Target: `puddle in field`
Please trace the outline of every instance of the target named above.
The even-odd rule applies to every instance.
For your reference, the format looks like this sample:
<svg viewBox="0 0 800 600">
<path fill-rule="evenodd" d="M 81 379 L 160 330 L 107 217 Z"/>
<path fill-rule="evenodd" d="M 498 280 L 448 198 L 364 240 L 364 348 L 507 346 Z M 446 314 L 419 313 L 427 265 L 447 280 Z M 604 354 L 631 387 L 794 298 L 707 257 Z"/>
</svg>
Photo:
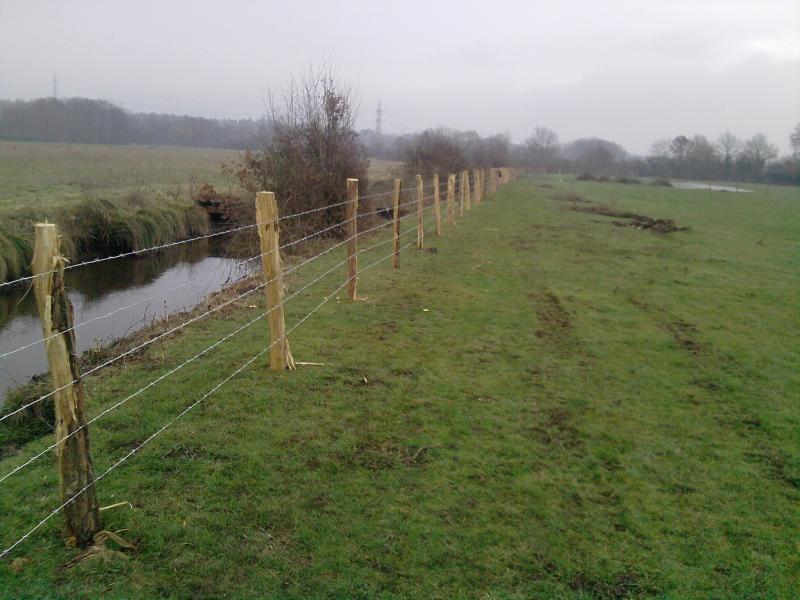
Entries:
<svg viewBox="0 0 800 600">
<path fill-rule="evenodd" d="M 754 190 L 752 190 L 730 186 L 710 184 L 701 182 L 691 181 L 673 181 L 672 186 L 677 189 L 698 190 L 720 191 L 725 192 L 746 193 L 750 193 Z"/>
</svg>

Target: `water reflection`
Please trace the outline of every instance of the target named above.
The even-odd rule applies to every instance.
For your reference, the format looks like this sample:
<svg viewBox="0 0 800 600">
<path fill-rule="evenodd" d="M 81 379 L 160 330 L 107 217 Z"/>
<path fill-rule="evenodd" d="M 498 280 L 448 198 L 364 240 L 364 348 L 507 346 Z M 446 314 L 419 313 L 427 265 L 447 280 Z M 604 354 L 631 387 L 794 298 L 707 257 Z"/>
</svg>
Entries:
<svg viewBox="0 0 800 600">
<path fill-rule="evenodd" d="M 139 328 L 156 317 L 192 307 L 229 282 L 245 274 L 237 261 L 225 256 L 224 248 L 203 240 L 145 256 L 108 261 L 67 271 L 66 282 L 74 308 L 76 324 L 92 321 L 76 329 L 79 352 L 113 338 L 123 336 Z M 39 340 L 42 336 L 33 292 L 26 289 L 13 289 L 0 295 L 0 355 Z M 43 344 L 39 343 L 9 356 L 0 357 L 0 405 L 7 389 L 25 382 L 34 375 L 47 369 Z M 97 318 L 118 310 L 116 314 L 107 318 Z"/>
</svg>

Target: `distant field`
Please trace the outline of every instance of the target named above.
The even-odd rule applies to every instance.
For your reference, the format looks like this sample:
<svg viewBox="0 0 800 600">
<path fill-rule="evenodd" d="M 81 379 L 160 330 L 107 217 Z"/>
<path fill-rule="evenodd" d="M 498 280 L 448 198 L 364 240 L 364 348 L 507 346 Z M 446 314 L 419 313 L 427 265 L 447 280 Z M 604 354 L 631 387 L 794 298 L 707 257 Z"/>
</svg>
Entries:
<svg viewBox="0 0 800 600">
<path fill-rule="evenodd" d="M 191 190 L 210 182 L 217 190 L 236 189 L 239 182 L 222 174 L 222 164 L 236 159 L 240 151 L 223 149 L 12 142 L 0 142 L 0 282 L 9 281 L 28 274 L 33 242 L 33 223 L 44 220 L 57 223 L 62 229 L 64 250 L 73 260 L 170 242 L 203 233 L 209 227 L 206 215 L 193 206 Z M 373 181 L 392 178 L 399 172 L 400 163 L 376 160 L 371 163 L 370 177 Z M 107 240 L 100 248 L 95 241 L 99 239 Z M 108 223 L 116 223 L 118 227 L 112 231 Z"/>
<path fill-rule="evenodd" d="M 163 189 L 181 187 L 187 190 L 190 182 L 201 182 L 223 183 L 219 163 L 236 157 L 238 151 L 201 148 L 186 148 L 9 142 L 0 142 L 0 210 L 39 209 L 49 206 L 62 205 L 82 198 L 87 191 L 97 195 L 119 196 L 136 189 Z"/>
<path fill-rule="evenodd" d="M 216 186 L 231 183 L 221 175 L 220 163 L 237 158 L 238 151 L 221 149 L 133 146 L 115 146 L 19 142 L 0 142 L 0 211 L 38 210 L 46 207 L 68 204 L 87 195 L 117 197 L 135 190 L 170 191 L 180 188 L 184 194 L 192 183 L 210 182 Z M 372 159 L 369 176 L 378 179 L 391 177 L 402 163 Z"/>
</svg>

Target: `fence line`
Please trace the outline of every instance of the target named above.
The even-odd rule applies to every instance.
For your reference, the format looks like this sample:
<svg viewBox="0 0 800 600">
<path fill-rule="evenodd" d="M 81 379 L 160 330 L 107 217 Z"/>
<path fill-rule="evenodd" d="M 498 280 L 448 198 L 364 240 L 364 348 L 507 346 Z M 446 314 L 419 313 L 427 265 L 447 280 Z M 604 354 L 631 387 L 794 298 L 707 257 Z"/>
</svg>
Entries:
<svg viewBox="0 0 800 600">
<path fill-rule="evenodd" d="M 239 226 L 218 232 L 196 236 L 182 240 L 162 244 L 140 249 L 133 250 L 114 255 L 92 259 L 72 264 L 67 264 L 64 270 L 69 270 L 133 256 L 137 256 L 147 253 L 166 249 L 193 242 L 217 237 L 249 229 L 256 228 L 256 223 Z M 10 281 L 0 282 L 0 288 L 6 287 L 45 276 L 55 274 L 55 270 L 20 277 Z M 347 200 L 340 202 L 284 216 L 279 219 L 280 221 L 330 209 L 347 203 Z M 379 197 L 392 194 L 388 191 L 361 197 L 362 200 Z"/>
<path fill-rule="evenodd" d="M 241 262 L 239 266 L 276 251 L 298 244 L 349 222 L 350 232 L 346 238 L 292 267 L 284 271 L 280 265 L 279 257 L 276 263 L 278 270 L 274 277 L 267 277 L 264 281 L 226 301 L 189 319 L 178 325 L 96 366 L 82 374 L 78 373 L 73 364 L 73 373 L 77 374 L 74 380 L 59 387 L 35 400 L 1 416 L 1 421 L 77 383 L 81 400 L 83 393 L 81 387 L 82 379 L 125 357 L 141 350 L 153 343 L 234 303 L 276 281 L 281 281 L 283 276 L 291 273 L 316 260 L 337 248 L 347 244 L 352 248 L 347 257 L 324 271 L 284 298 L 279 295 L 277 303 L 268 299 L 266 311 L 230 332 L 201 351 L 172 368 L 126 397 L 110 405 L 87 421 L 83 415 L 75 422 L 78 426 L 65 435 L 57 432 L 56 441 L 0 477 L 0 484 L 52 450 L 56 449 L 81 431 L 86 431 L 91 424 L 174 374 L 188 365 L 196 361 L 224 343 L 266 317 L 270 316 L 270 330 L 280 326 L 280 333 L 276 339 L 275 335 L 265 348 L 250 358 L 198 399 L 153 433 L 140 444 L 110 466 L 98 476 L 94 476 L 91 467 L 91 459 L 88 455 L 88 445 L 86 449 L 89 466 L 89 482 L 76 493 L 69 495 L 62 486 L 62 503 L 48 514 L 31 529 L 0 553 L 0 559 L 6 556 L 52 518 L 56 514 L 68 506 L 88 490 L 87 497 L 94 498 L 94 484 L 103 478 L 134 455 L 143 447 L 232 379 L 273 348 L 278 343 L 288 344 L 288 336 L 314 314 L 338 292 L 349 285 L 352 289 L 359 274 L 393 257 L 397 257 L 400 252 L 415 244 L 422 250 L 424 236 L 431 221 L 426 221 L 424 217 L 425 209 L 434 206 L 434 233 L 441 235 L 441 218 L 439 212 L 439 198 L 438 177 L 434 180 L 434 193 L 427 196 L 424 195 L 424 184 L 421 177 L 417 175 L 416 195 L 412 187 L 408 191 L 408 195 L 416 198 L 402 204 L 396 202 L 402 190 L 399 180 L 395 180 L 395 186 L 393 190 L 360 198 L 361 200 L 395 194 L 393 219 L 359 232 L 357 226 L 358 218 L 373 215 L 390 209 L 384 208 L 361 214 L 356 213 L 350 218 L 281 246 L 277 242 L 277 224 L 283 220 L 309 214 L 351 202 L 357 202 L 357 190 L 354 197 L 349 196 L 347 201 L 320 208 L 280 217 L 274 212 L 273 220 L 239 227 L 209 235 L 137 251 L 71 265 L 62 264 L 57 268 L 42 272 L 37 272 L 30 276 L 4 284 L 9 285 L 18 281 L 27 280 L 51 274 L 57 274 L 56 280 L 60 286 L 61 294 L 58 298 L 47 296 L 53 303 L 67 302 L 63 286 L 63 272 L 69 269 L 150 251 L 169 247 L 197 240 L 235 232 L 255 227 L 259 227 L 259 233 L 263 235 L 262 227 L 271 228 L 273 239 L 271 249 Z M 283 307 L 287 303 L 349 262 L 353 265 L 353 253 L 365 253 L 392 242 L 394 242 L 392 251 L 364 267 L 351 269 L 344 282 L 339 285 L 308 313 L 306 314 L 287 331 L 283 326 Z M 513 179 L 515 175 L 514 169 L 502 169 L 474 170 L 474 187 L 465 182 L 469 182 L 470 171 L 462 172 L 461 187 L 461 202 L 465 201 L 464 194 L 470 194 L 471 186 L 476 206 L 501 185 Z M 380 230 L 393 225 L 392 234 L 386 239 L 359 250 L 354 246 L 357 236 Z M 53 329 L 58 332 L 44 338 L 40 341 L 48 342 L 60 336 L 68 334 L 74 337 L 74 330 L 87 323 L 110 316 L 127 307 L 123 307 L 106 315 L 98 317 L 77 325 L 71 324 L 71 311 L 66 323 L 70 326 L 66 329 Z M 450 181 L 455 179 L 455 175 L 448 176 L 448 224 L 451 217 L 452 196 L 455 186 L 450 187 Z M 399 223 L 417 215 L 417 226 L 408 228 L 400 234 Z M 70 529 L 69 516 L 75 509 L 84 510 L 85 499 L 64 512 Z M 412 205 L 416 204 L 417 210 L 402 217 L 399 216 L 399 207 Z M 399 238 L 416 231 L 417 237 L 400 247 L 398 242 Z M 0 358 L 16 353 L 23 347 L 0 355 Z M 49 355 L 51 370 L 57 369 L 53 362 L 56 358 Z M 56 402 L 56 412 L 66 409 Z M 272 323 L 276 313 L 281 323 Z M 471 206 L 471 198 L 467 197 L 467 211 Z M 170 290 L 156 295 L 156 297 L 172 291 Z M 433 199 L 433 204 L 426 204 L 429 199 Z M 51 288 L 47 288 L 49 294 L 54 293 Z M 72 348 L 72 361 L 76 357 Z M 49 301 L 46 305 L 49 311 L 50 306 Z M 142 301 L 129 305 L 134 306 Z M 40 304 L 40 312 L 44 305 Z M 95 526 L 99 527 L 99 519 Z M 357 185 L 358 180 L 352 180 Z M 48 318 L 43 313 L 42 318 Z M 41 292 L 37 288 L 37 295 Z M 24 347 L 31 347 L 32 343 Z"/>
<path fill-rule="evenodd" d="M 55 448 L 61 443 L 100 418 L 138 396 L 143 392 L 153 387 L 165 379 L 215 348 L 231 336 L 226 336 L 171 370 L 160 376 L 132 394 L 108 408 L 107 408 L 84 424 L 58 440 L 43 450 L 39 453 L 0 477 L 0 483 L 1 483 L 51 450 Z M 348 259 L 345 258 L 323 273 L 294 292 L 284 299 L 284 304 L 346 263 Z M 312 258 L 307 260 L 301 264 L 294 267 L 295 270 L 319 257 L 344 243 L 340 242 L 339 244 L 326 250 Z M 361 251 L 367 251 L 390 242 L 391 238 Z M 176 330 L 189 322 L 186 323 L 151 340 L 154 341 Z M 270 314 L 274 309 L 274 307 L 253 321 L 254 322 Z M 266 284 L 262 284 L 248 291 L 247 294 L 262 288 Z M 400 236 L 405 235 L 415 230 L 410 228 Z M 235 335 L 244 329 L 238 329 L 231 335 Z M 245 293 L 232 300 L 231 302 L 243 297 Z M 144 346 L 139 346 L 131 351 L 135 351 Z M 210 315 L 210 311 L 200 316 Z M 91 374 L 91 371 L 84 374 L 84 376 Z M 37 402 L 45 398 L 44 396 L 36 401 Z M 117 359 L 125 355 L 118 355 Z M 381 228 L 387 225 L 382 223 Z M 63 389 L 64 386 L 56 391 Z"/>
<path fill-rule="evenodd" d="M 156 294 L 119 308 L 102 315 L 97 316 L 75 325 L 69 330 L 76 330 L 88 324 L 107 318 L 136 306 L 150 301 L 196 283 L 198 280 L 192 280 Z M 54 338 L 62 333 L 57 333 L 50 336 L 36 340 L 12 350 L 0 354 L 0 359 L 2 359 Z M 346 223 L 346 219 L 334 225 L 313 233 L 300 240 L 284 245 L 279 249 L 284 249 L 333 229 Z M 240 261 L 233 268 L 240 269 L 248 263 L 261 258 L 263 253 Z M 366 213 L 358 214 L 359 218 L 376 214 L 385 209 L 379 209 Z M 230 286 L 246 279 L 246 276 L 226 285 Z M 407 206 L 417 201 L 411 201 L 400 206 Z M 209 274 L 205 274 L 199 280 L 206 278 Z M 0 416 L 1 421 L 8 415 Z M 330 206 L 336 206 L 343 203 L 338 203 Z M 290 216 L 296 216 L 303 213 L 298 213 Z M 368 230 L 360 233 L 366 233 L 372 230 Z M 253 227 L 256 225 L 244 227 L 246 228 Z"/>
<path fill-rule="evenodd" d="M 244 370 L 259 358 L 267 353 L 271 347 L 276 341 L 257 353 L 215 386 L 131 450 L 85 486 L 49 513 L 33 527 L 0 553 L 0 560 L 7 555 L 54 516 L 96 483 L 122 464 L 195 407 L 205 400 L 229 381 Z M 350 277 L 345 282 L 341 284 L 329 294 L 315 307 L 286 332 L 286 337 L 315 313 L 337 293 L 350 283 Z M 229 336 L 220 340 L 218 344 L 253 324 L 267 315 L 265 313 L 257 317 Z M 356 273 L 361 273 L 390 258 L 395 253 L 391 252 Z M 411 246 L 417 240 L 413 240 L 401 248 L 401 250 Z"/>
</svg>

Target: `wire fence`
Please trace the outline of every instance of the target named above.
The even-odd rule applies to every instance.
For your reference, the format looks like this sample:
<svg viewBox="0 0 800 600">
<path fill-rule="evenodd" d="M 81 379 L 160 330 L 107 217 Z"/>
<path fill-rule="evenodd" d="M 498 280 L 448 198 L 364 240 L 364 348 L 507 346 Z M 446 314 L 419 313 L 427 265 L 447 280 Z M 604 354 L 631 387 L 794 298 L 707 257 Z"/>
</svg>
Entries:
<svg viewBox="0 0 800 600">
<path fill-rule="evenodd" d="M 18 463 L 0 476 L 0 490 L 5 493 L 14 493 L 6 482 L 55 450 L 59 461 L 59 477 L 65 476 L 60 458 L 68 442 L 73 441 L 106 416 L 205 357 L 258 322 L 269 319 L 270 342 L 221 380 L 96 476 L 89 470 L 88 481 L 75 492 L 62 493 L 61 502 L 20 536 L 12 536 L 13 541 L 0 540 L 0 544 L 8 544 L 0 553 L 0 559 L 4 558 L 60 512 L 64 510 L 83 494 L 95 494 L 95 484 L 134 456 L 171 426 L 262 357 L 283 346 L 288 350 L 288 336 L 309 319 L 346 286 L 355 295 L 353 284 L 361 274 L 394 257 L 397 269 L 396 257 L 415 244 L 422 249 L 425 234 L 440 232 L 444 208 L 452 213 L 456 196 L 452 176 L 448 179 L 446 207 L 438 186 L 433 193 L 424 196 L 422 183 L 418 183 L 414 199 L 401 203 L 398 189 L 360 198 L 364 199 L 393 195 L 390 220 L 357 231 L 357 219 L 388 212 L 386 208 L 359 213 L 288 243 L 278 244 L 277 224 L 286 219 L 297 218 L 332 207 L 359 201 L 357 194 L 345 202 L 279 217 L 275 208 L 272 219 L 178 242 L 147 248 L 136 253 L 148 252 L 255 227 L 262 242 L 261 252 L 244 260 L 240 264 L 261 260 L 266 264 L 262 280 L 243 278 L 250 284 L 246 289 L 195 313 L 183 321 L 119 353 L 81 373 L 75 373 L 58 386 L 54 377 L 52 390 L 1 415 L 0 422 L 20 414 L 49 399 L 82 387 L 83 379 L 138 353 L 188 327 L 232 307 L 259 290 L 266 291 L 267 308 L 262 312 L 121 398 L 111 402 L 90 418 L 77 419 L 71 429 L 58 432 L 54 441 L 26 457 L 22 453 L 13 460 Z M 345 278 L 287 330 L 283 324 L 283 307 L 344 267 L 348 269 Z M 51 371 L 56 374 L 58 360 L 48 352 L 50 345 L 74 335 L 75 331 L 91 322 L 112 317 L 126 309 L 187 285 L 181 285 L 86 321 L 56 330 L 36 341 L 20 346 L 1 355 L 1 359 L 41 343 L 47 348 Z M 286 269 L 281 266 L 279 251 L 301 244 L 332 230 L 349 226 L 352 233 Z M 476 204 L 495 191 L 499 185 L 513 179 L 514 171 L 510 169 L 475 170 L 472 185 L 461 179 L 460 202 L 463 207 L 465 193 L 471 190 Z M 344 246 L 347 250 L 345 258 L 335 262 L 283 297 L 283 276 L 300 273 L 302 269 Z M 51 275 L 56 279 L 67 269 L 123 258 L 134 253 L 123 254 L 39 271 L 15 282 Z M 392 250 L 361 268 L 354 268 L 354 257 L 370 252 L 391 243 Z M 386 239 L 378 239 L 369 246 L 358 248 L 359 239 L 377 237 L 390 226 L 393 233 Z M 416 210 L 400 216 L 401 209 L 415 205 Z M 267 263 L 279 270 L 269 277 Z M 416 226 L 404 227 L 415 216 L 417 220 Z M 415 232 L 416 238 L 406 242 L 404 238 Z M 52 295 L 49 301 L 58 302 L 57 295 Z M 277 315 L 280 319 L 279 328 L 274 322 Z M 57 413 L 62 402 L 55 402 Z"/>
</svg>

